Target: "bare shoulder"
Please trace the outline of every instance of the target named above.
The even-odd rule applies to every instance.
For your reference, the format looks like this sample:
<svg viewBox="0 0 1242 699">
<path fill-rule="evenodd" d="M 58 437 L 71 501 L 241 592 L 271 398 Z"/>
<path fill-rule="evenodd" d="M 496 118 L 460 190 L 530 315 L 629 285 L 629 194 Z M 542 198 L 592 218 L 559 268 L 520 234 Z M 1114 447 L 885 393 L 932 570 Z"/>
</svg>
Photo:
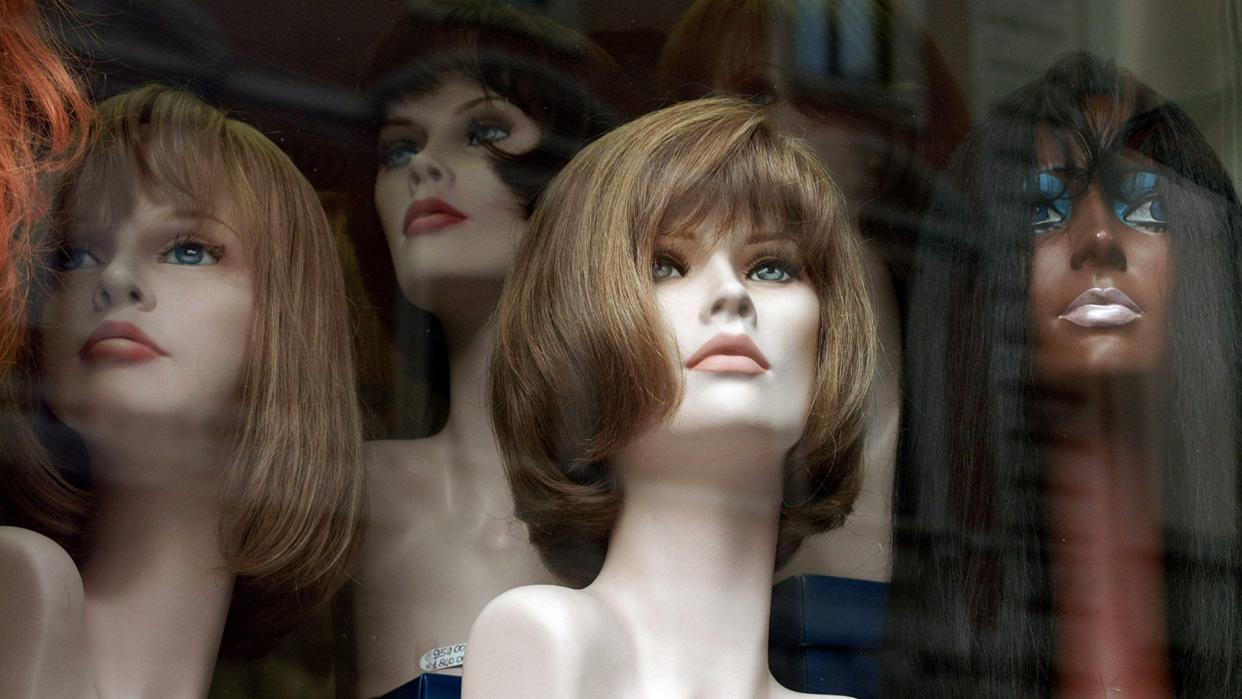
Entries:
<svg viewBox="0 0 1242 699">
<path fill-rule="evenodd" d="M 82 600 L 82 583 L 77 567 L 66 551 L 50 538 L 31 530 L 17 527 L 0 526 L 0 585 L 7 593 L 0 597 L 0 604 L 28 609 L 49 599 L 61 604 Z M 21 595 L 24 599 L 19 601 L 15 595 Z"/>
<path fill-rule="evenodd" d="M 598 631 L 610 614 L 596 599 L 582 591 L 553 585 L 533 585 L 512 589 L 498 596 L 483 609 L 470 631 L 463 689 L 463 697 L 579 697 L 588 677 L 591 658 L 598 657 L 601 643 L 605 643 Z"/>
<path fill-rule="evenodd" d="M 75 564 L 65 550 L 49 538 L 31 530 L 13 527 L 0 527 L 0 625 L 0 697 L 73 696 L 81 690 L 74 678 L 81 677 L 83 629 L 84 595 L 81 577 Z"/>
</svg>

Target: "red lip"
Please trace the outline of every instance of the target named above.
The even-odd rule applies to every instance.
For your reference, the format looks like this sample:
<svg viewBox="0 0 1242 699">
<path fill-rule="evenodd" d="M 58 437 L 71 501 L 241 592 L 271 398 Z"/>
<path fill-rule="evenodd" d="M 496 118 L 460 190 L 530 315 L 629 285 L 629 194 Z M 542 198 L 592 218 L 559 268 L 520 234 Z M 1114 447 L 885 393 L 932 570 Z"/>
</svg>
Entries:
<svg viewBox="0 0 1242 699">
<path fill-rule="evenodd" d="M 85 360 L 113 359 L 130 362 L 145 361 L 168 355 L 163 349 L 134 324 L 128 322 L 107 320 L 100 323 L 95 331 L 79 350 L 79 357 Z"/>
<path fill-rule="evenodd" d="M 686 363 L 687 369 L 696 370 L 729 373 L 759 374 L 767 371 L 771 365 L 748 335 L 733 335 L 721 333 L 715 336 L 703 345 Z"/>
<path fill-rule="evenodd" d="M 445 202 L 437 198 L 424 198 L 413 201 L 407 210 L 402 227 L 406 236 L 414 236 L 436 231 L 465 221 L 469 217 Z"/>
</svg>

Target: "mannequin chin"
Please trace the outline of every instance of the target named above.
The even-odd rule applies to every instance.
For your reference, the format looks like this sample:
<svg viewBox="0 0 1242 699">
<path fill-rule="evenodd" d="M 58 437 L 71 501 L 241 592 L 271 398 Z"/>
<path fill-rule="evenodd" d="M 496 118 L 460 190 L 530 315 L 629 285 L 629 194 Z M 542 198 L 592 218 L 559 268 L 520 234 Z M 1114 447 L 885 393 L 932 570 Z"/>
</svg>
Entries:
<svg viewBox="0 0 1242 699">
<path fill-rule="evenodd" d="M 858 488 L 861 409 L 872 373 L 875 330 L 862 267 L 837 191 L 811 154 L 777 131 L 767 116 L 746 102 L 723 98 L 680 104 L 626 124 L 583 151 L 548 191 L 532 221 L 498 309 L 498 343 L 491 369 L 493 416 L 520 516 L 548 566 L 580 590 L 535 585 L 510 591 L 491 602 L 473 626 L 463 688 L 466 697 L 616 695 L 784 696 L 767 669 L 767 627 L 774 571 L 809 533 L 843 521 Z M 803 528 L 794 522 L 814 511 L 820 523 Z M 627 208 L 631 201 L 643 201 L 642 214 Z"/>
</svg>

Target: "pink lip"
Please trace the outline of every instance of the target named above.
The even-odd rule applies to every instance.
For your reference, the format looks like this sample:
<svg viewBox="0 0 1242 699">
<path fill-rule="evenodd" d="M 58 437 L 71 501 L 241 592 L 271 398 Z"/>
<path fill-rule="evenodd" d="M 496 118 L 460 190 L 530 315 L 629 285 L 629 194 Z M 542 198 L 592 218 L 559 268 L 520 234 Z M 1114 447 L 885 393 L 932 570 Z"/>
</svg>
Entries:
<svg viewBox="0 0 1242 699">
<path fill-rule="evenodd" d="M 403 228 L 405 236 L 415 236 L 436 231 L 463 222 L 469 217 L 440 199 L 432 197 L 415 200 L 408 208 L 403 223 Z"/>
<path fill-rule="evenodd" d="M 748 335 L 733 335 L 721 333 L 715 336 L 703 345 L 686 363 L 687 369 L 723 373 L 760 374 L 767 371 L 771 365 Z"/>
<path fill-rule="evenodd" d="M 1140 318 L 1144 312 L 1138 304 L 1121 290 L 1111 287 L 1098 287 L 1087 290 L 1074 299 L 1058 317 L 1081 327 L 1094 328 L 1116 327 L 1128 324 Z"/>
<path fill-rule="evenodd" d="M 110 359 L 128 362 L 139 362 L 167 356 L 166 352 L 140 329 L 131 323 L 120 321 L 103 321 L 97 327 L 95 331 L 79 350 L 79 357 L 85 360 L 101 360 Z"/>
</svg>

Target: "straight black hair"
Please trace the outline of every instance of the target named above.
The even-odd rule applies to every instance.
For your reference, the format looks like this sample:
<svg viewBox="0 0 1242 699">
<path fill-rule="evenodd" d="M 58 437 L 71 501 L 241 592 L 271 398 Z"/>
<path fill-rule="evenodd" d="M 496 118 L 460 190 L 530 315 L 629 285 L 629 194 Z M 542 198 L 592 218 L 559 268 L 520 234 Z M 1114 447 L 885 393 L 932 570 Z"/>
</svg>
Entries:
<svg viewBox="0 0 1242 699">
<path fill-rule="evenodd" d="M 1189 116 L 1113 65 L 1080 53 L 1062 58 L 1041 78 L 1005 99 L 975 128 L 954 159 L 923 230 L 906 331 L 905 383 L 909 400 L 895 488 L 895 559 L 882 670 L 885 696 L 1040 697 L 1055 692 L 1054 629 L 1045 532 L 1043 479 L 1040 452 L 1033 433 L 1034 392 L 1027 271 L 1032 252 L 1031 218 L 1037 137 L 1049 137 L 1090 174 L 1109 158 L 1128 152 L 1148 157 L 1169 183 L 1164 193 L 1176 279 L 1170 294 L 1170 434 L 1161 448 L 1168 642 L 1174 686 L 1179 697 L 1242 696 L 1242 626 L 1239 622 L 1239 493 L 1237 477 L 1240 391 L 1239 239 L 1242 211 L 1228 175 Z M 1109 117 L 1091 119 L 1087 104 Z"/>
</svg>

